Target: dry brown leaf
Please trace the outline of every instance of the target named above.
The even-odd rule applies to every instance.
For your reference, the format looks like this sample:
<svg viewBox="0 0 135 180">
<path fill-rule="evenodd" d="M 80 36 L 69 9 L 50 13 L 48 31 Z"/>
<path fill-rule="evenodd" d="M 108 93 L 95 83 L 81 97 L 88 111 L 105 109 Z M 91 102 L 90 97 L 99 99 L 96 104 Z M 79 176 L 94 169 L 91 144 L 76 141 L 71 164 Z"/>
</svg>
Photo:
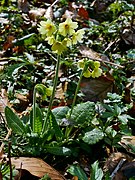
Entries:
<svg viewBox="0 0 135 180">
<path fill-rule="evenodd" d="M 102 76 L 98 78 L 93 79 L 95 78 L 90 79 L 92 78 L 83 78 L 80 87 L 81 85 L 81 90 L 85 96 L 84 99 L 84 101 L 101 101 L 106 98 L 108 92 L 112 92 L 114 83 L 114 80 L 109 77 L 105 76 Z"/>
<path fill-rule="evenodd" d="M 94 60 L 98 60 L 103 61 L 101 60 L 105 61 L 109 61 L 108 57 L 107 56 L 96 52 L 90 48 L 89 48 L 85 46 L 81 46 L 79 47 L 80 53 L 83 55 L 81 56 L 87 57 Z"/>
<path fill-rule="evenodd" d="M 80 53 L 81 53 L 83 57 L 90 58 L 88 59 L 95 60 L 101 62 L 102 62 L 103 65 L 107 67 L 106 64 L 110 64 L 116 67 L 123 68 L 125 67 L 118 64 L 116 64 L 112 62 L 110 62 L 110 60 L 105 54 L 101 54 L 96 52 L 90 48 L 89 48 L 85 46 L 81 46 L 79 47 Z"/>
<path fill-rule="evenodd" d="M 47 19 L 51 19 L 52 20 L 54 15 L 53 14 L 53 9 L 51 5 L 50 7 L 48 7 L 44 15 L 45 18 Z"/>
<path fill-rule="evenodd" d="M 7 94 L 5 89 L 1 89 L 0 102 L 0 113 L 4 118 L 4 110 L 7 105 L 9 105 L 8 100 Z"/>
<path fill-rule="evenodd" d="M 123 147 L 127 150 L 127 151 L 131 153 L 134 154 L 135 154 L 135 153 L 133 153 L 133 152 L 130 147 L 130 145 L 135 146 L 135 136 L 122 136 L 121 141 L 118 143 Z"/>
<path fill-rule="evenodd" d="M 3 45 L 3 50 L 8 50 L 8 48 L 12 48 L 13 46 L 13 42 L 12 41 L 16 38 L 14 36 L 10 35 L 8 37 L 7 35 L 7 40 L 6 41 Z"/>
<path fill-rule="evenodd" d="M 42 159 L 26 157 L 21 157 L 17 158 L 13 157 L 14 158 L 11 158 L 12 165 L 14 165 L 16 169 L 18 169 L 19 171 L 20 168 L 28 171 L 33 175 L 41 178 L 42 177 L 46 174 L 48 174 L 52 180 L 63 180 L 65 179 L 62 175 L 49 165 L 42 160 Z"/>
<path fill-rule="evenodd" d="M 46 10 L 42 8 L 37 8 L 39 9 L 33 9 L 29 11 L 29 17 L 32 21 L 36 21 L 38 18 L 43 16 Z"/>
<path fill-rule="evenodd" d="M 59 86 L 57 88 L 55 95 L 56 98 L 64 101 L 65 97 L 65 93 L 67 90 L 68 81 L 67 83 L 66 81 L 64 82 L 59 84 Z"/>
<path fill-rule="evenodd" d="M 18 10 L 19 8 L 22 12 L 27 13 L 29 10 L 29 2 L 26 0 L 18 0 Z"/>
</svg>

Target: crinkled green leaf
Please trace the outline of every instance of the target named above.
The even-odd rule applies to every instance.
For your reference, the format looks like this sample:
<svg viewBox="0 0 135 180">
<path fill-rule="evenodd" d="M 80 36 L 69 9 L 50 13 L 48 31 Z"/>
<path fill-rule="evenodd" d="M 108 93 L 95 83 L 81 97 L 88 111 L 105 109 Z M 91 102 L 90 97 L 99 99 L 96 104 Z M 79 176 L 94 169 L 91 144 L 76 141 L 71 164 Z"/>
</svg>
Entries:
<svg viewBox="0 0 135 180">
<path fill-rule="evenodd" d="M 103 172 L 101 168 L 99 168 L 99 164 L 97 160 L 96 163 L 95 161 L 92 165 L 92 168 L 90 180 L 102 180 L 103 176 Z"/>
<path fill-rule="evenodd" d="M 68 171 L 71 175 L 76 176 L 77 176 L 79 180 L 88 180 L 88 178 L 83 170 L 83 168 L 82 170 L 79 166 L 75 165 L 72 165 L 68 168 L 67 173 Z"/>
<path fill-rule="evenodd" d="M 53 113 L 55 117 L 57 122 L 60 123 L 62 122 L 62 119 L 66 118 L 66 116 L 69 110 L 69 107 L 67 106 L 62 106 L 60 107 L 55 108 L 52 110 L 52 114 Z"/>
<path fill-rule="evenodd" d="M 7 106 L 6 105 L 5 111 L 5 115 L 7 123 L 10 129 L 11 128 L 13 131 L 14 132 L 21 135 L 25 133 L 25 127 L 23 123 L 19 117 L 12 111 L 12 109 Z"/>
<path fill-rule="evenodd" d="M 78 125 L 78 124 L 82 124 L 86 122 L 91 122 L 95 115 L 95 103 L 91 102 L 88 101 L 88 102 L 83 103 L 79 104 L 73 108 L 72 114 L 70 120 L 72 123 Z"/>
<path fill-rule="evenodd" d="M 96 128 L 91 131 L 87 132 L 86 132 L 83 138 L 82 138 L 84 142 L 88 143 L 89 144 L 95 144 L 99 141 L 103 139 L 104 135 L 104 133 L 99 129 Z"/>
</svg>

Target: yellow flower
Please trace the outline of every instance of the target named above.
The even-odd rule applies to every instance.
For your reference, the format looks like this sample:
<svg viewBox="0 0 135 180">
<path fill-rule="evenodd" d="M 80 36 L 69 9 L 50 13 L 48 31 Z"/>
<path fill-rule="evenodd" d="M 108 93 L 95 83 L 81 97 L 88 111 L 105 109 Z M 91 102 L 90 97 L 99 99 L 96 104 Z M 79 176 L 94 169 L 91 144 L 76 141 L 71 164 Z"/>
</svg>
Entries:
<svg viewBox="0 0 135 180">
<path fill-rule="evenodd" d="M 50 88 L 46 88 L 46 94 L 47 96 L 51 96 L 52 94 L 53 87 L 48 87 Z"/>
<path fill-rule="evenodd" d="M 83 69 L 85 64 L 84 60 L 79 60 L 78 63 L 79 68 Z"/>
<path fill-rule="evenodd" d="M 91 76 L 94 78 L 101 76 L 102 72 L 102 69 L 100 68 L 95 68 L 92 72 Z"/>
<path fill-rule="evenodd" d="M 62 54 L 63 51 L 66 50 L 66 46 L 64 46 L 61 42 L 57 41 L 52 45 L 52 49 L 51 47 L 52 51 L 53 51 L 59 55 Z"/>
<path fill-rule="evenodd" d="M 91 72 L 87 69 L 83 74 L 84 77 L 89 78 L 91 76 Z"/>
<path fill-rule="evenodd" d="M 78 27 L 77 22 L 73 22 L 72 19 L 68 18 L 67 18 L 65 22 L 59 24 L 59 33 L 64 36 L 68 35 L 72 35 L 75 31 L 73 30 L 76 29 Z"/>
<path fill-rule="evenodd" d="M 100 66 L 100 62 L 98 61 L 94 61 L 94 66 L 97 70 Z"/>
<path fill-rule="evenodd" d="M 55 40 L 54 36 L 50 36 L 48 37 L 44 40 L 48 41 L 49 46 L 50 45 L 54 44 Z"/>
<path fill-rule="evenodd" d="M 72 40 L 73 45 L 74 44 L 78 44 L 76 43 L 79 42 L 82 40 L 84 33 L 85 33 L 83 29 L 78 30 L 77 32 L 73 33 Z"/>
<path fill-rule="evenodd" d="M 71 39 L 67 38 L 65 38 L 62 42 L 63 45 L 69 47 L 73 44 L 72 43 Z"/>
<path fill-rule="evenodd" d="M 38 30 L 42 35 L 51 36 L 52 36 L 52 35 L 56 30 L 56 28 L 54 24 L 51 20 L 48 19 L 47 21 L 42 21 L 41 20 L 40 25 L 38 29 Z"/>
</svg>

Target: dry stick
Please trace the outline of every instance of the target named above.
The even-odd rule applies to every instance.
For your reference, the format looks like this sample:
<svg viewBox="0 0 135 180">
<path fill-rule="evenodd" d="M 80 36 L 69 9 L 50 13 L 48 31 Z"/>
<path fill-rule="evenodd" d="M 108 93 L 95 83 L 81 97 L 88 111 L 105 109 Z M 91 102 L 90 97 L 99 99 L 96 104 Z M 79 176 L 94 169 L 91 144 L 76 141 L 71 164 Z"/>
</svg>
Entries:
<svg viewBox="0 0 135 180">
<path fill-rule="evenodd" d="M 107 47 L 104 51 L 104 54 L 114 43 L 118 43 L 120 40 L 121 39 L 116 39 L 116 40 L 110 42 Z"/>
<path fill-rule="evenodd" d="M 10 180 L 12 180 L 12 170 L 11 157 L 11 152 L 10 154 L 11 148 L 11 141 L 9 141 L 8 146 L 8 156 L 9 160 L 10 174 Z"/>
<path fill-rule="evenodd" d="M 88 56 L 84 56 L 82 57 L 88 58 L 92 60 L 97 61 L 104 63 L 110 64 L 114 66 L 116 66 L 120 68 L 124 68 L 124 66 L 117 64 L 107 61 L 100 59 L 95 59 Z"/>
<path fill-rule="evenodd" d="M 112 173 L 110 177 L 111 177 L 111 180 L 113 180 L 113 179 L 122 166 L 123 164 L 126 160 L 127 159 L 121 159 L 116 167 Z"/>
<path fill-rule="evenodd" d="M 52 7 L 60 0 L 56 0 L 56 2 L 55 0 L 51 6 Z"/>
</svg>

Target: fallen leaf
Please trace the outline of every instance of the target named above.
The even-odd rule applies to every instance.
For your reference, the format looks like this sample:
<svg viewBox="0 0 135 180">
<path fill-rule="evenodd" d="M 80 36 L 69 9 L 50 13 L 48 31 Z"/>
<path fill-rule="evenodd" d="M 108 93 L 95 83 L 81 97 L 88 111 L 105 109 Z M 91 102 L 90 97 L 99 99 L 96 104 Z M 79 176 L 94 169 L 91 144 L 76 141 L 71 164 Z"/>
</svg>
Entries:
<svg viewBox="0 0 135 180">
<path fill-rule="evenodd" d="M 52 180 L 63 180 L 65 179 L 62 175 L 49 165 L 42 160 L 42 159 L 26 157 L 22 157 L 16 158 L 17 157 L 12 157 L 11 159 L 12 165 L 14 165 L 16 169 L 23 169 L 28 171 L 33 175 L 41 178 L 42 177 L 46 174 L 48 174 Z"/>
<path fill-rule="evenodd" d="M 33 9 L 29 11 L 29 17 L 32 21 L 36 21 L 38 18 L 43 16 L 46 10 L 43 8 L 39 8 L 37 9 Z"/>
<path fill-rule="evenodd" d="M 29 10 L 29 2 L 26 0 L 18 0 L 18 10 L 19 8 L 22 12 L 27 13 Z"/>
<path fill-rule="evenodd" d="M 82 56 L 90 58 L 93 60 L 98 60 L 109 61 L 108 57 L 105 55 L 101 54 L 97 52 L 92 49 L 85 46 L 80 46 L 79 48 L 80 52 L 82 55 Z"/>
<path fill-rule="evenodd" d="M 134 147 L 135 148 L 135 136 L 122 136 L 121 141 L 118 143 L 127 150 L 126 151 L 131 153 L 135 155 L 135 150 L 133 152 L 132 147 Z"/>
<path fill-rule="evenodd" d="M 54 15 L 53 14 L 53 9 L 51 5 L 50 7 L 48 7 L 44 15 L 45 18 L 48 19 L 52 20 Z"/>
<path fill-rule="evenodd" d="M 84 101 L 92 101 L 96 102 L 97 101 L 101 101 L 106 98 L 108 92 L 112 92 L 114 84 L 114 80 L 109 77 L 105 76 L 101 76 L 101 77 L 93 79 L 94 78 L 85 78 L 83 77 L 82 81 L 80 87 L 81 85 L 81 90 L 84 95 Z"/>
<path fill-rule="evenodd" d="M 6 42 L 3 44 L 3 48 L 4 50 L 8 50 L 8 48 L 12 48 L 13 46 L 13 42 L 12 41 L 16 38 L 13 36 L 9 35 L 7 38 Z"/>
<path fill-rule="evenodd" d="M 78 15 L 85 20 L 88 20 L 89 19 L 89 15 L 87 10 L 83 7 L 80 7 L 78 11 Z"/>
<path fill-rule="evenodd" d="M 3 119 L 5 117 L 4 110 L 7 105 L 9 105 L 7 94 L 5 89 L 1 89 L 0 102 L 0 113 Z"/>
</svg>

